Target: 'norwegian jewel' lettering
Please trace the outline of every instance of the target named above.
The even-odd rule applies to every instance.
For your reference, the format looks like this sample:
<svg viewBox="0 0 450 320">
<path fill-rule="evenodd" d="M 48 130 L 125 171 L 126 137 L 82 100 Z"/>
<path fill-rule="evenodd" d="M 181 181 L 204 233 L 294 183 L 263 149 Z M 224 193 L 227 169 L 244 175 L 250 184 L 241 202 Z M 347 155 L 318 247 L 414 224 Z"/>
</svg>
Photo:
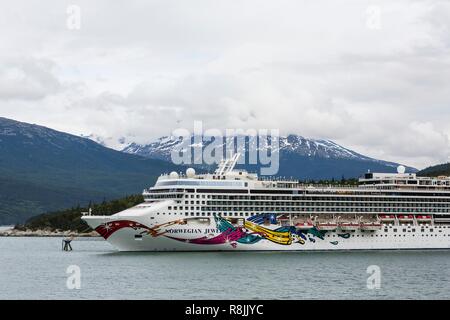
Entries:
<svg viewBox="0 0 450 320">
<path fill-rule="evenodd" d="M 220 233 L 220 230 L 211 228 L 208 228 L 204 229 L 167 229 L 166 232 L 169 233 L 202 233 L 206 234 L 215 233 Z"/>
</svg>

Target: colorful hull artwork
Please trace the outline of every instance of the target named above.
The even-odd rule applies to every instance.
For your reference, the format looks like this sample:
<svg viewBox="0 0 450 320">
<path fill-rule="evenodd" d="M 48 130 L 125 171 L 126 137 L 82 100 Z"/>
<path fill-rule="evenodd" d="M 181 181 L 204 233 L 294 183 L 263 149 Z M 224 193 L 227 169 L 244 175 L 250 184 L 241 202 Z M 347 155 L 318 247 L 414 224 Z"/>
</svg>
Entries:
<svg viewBox="0 0 450 320">
<path fill-rule="evenodd" d="M 136 230 L 144 229 L 139 233 L 142 235 L 148 235 L 152 237 L 166 237 L 178 241 L 192 244 L 207 245 L 230 244 L 234 249 L 239 244 L 251 245 L 263 240 L 267 240 L 274 243 L 285 246 L 296 243 L 297 244 L 303 245 L 307 242 L 314 242 L 318 239 L 323 240 L 327 231 L 321 231 L 314 227 L 306 230 L 301 230 L 293 226 L 279 226 L 275 215 L 269 214 L 261 214 L 247 218 L 244 222 L 242 226 L 233 225 L 229 219 L 214 215 L 214 221 L 219 234 L 208 237 L 204 236 L 198 238 L 190 239 L 182 238 L 173 236 L 167 229 L 169 227 L 186 224 L 187 219 L 175 220 L 155 226 L 151 228 L 137 222 L 126 220 L 121 220 L 109 222 L 100 225 L 95 230 L 107 240 L 114 232 L 123 228 L 132 228 Z M 347 233 L 338 234 L 342 239 L 346 239 L 351 235 Z M 329 241 L 333 245 L 337 245 L 339 241 Z"/>
</svg>

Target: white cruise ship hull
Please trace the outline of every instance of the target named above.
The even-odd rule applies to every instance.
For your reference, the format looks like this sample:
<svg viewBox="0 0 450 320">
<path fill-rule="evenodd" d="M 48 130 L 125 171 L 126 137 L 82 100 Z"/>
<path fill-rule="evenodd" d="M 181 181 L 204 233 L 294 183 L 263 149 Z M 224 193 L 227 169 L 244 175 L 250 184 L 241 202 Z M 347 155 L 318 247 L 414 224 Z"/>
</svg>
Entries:
<svg viewBox="0 0 450 320">
<path fill-rule="evenodd" d="M 450 249 L 450 226 L 443 226 L 383 225 L 382 230 L 372 231 L 363 230 L 349 231 L 338 229 L 334 231 L 320 231 L 315 228 L 308 230 L 300 230 L 293 227 L 282 227 L 278 225 L 271 225 L 261 226 L 246 220 L 243 226 L 232 226 L 227 219 L 219 218 L 211 218 L 209 223 L 203 223 L 197 218 L 185 220 L 168 220 L 152 223 L 153 227 L 144 224 L 145 217 L 131 217 L 115 219 L 114 216 L 108 217 L 91 216 L 82 218 L 119 251 L 302 251 L 339 250 L 427 249 Z"/>
<path fill-rule="evenodd" d="M 195 175 L 195 169 L 189 168 L 184 176 L 175 172 L 160 176 L 154 186 L 143 191 L 144 203 L 110 216 L 83 216 L 85 221 L 116 248 L 122 251 L 292 251 L 315 250 L 370 250 L 393 249 L 450 249 L 450 177 L 418 177 L 412 173 L 403 173 L 400 167 L 398 173 L 367 173 L 359 179 L 358 186 L 335 186 L 305 185 L 298 181 L 281 179 L 259 179 L 257 175 L 240 170 L 233 170 L 240 154 L 235 154 L 232 158 L 223 160 L 213 174 Z"/>
</svg>

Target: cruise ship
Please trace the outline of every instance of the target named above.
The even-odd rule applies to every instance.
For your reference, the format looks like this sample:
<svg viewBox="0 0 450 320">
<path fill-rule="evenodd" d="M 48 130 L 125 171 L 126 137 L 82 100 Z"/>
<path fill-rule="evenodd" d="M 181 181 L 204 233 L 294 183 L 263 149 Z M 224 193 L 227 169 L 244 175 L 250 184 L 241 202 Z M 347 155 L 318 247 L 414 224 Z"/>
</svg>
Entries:
<svg viewBox="0 0 450 320">
<path fill-rule="evenodd" d="M 364 173 L 356 186 L 345 186 L 306 184 L 295 180 L 259 178 L 256 174 L 234 169 L 239 153 L 230 158 L 222 160 L 214 173 L 198 174 L 190 167 L 185 174 L 174 172 L 160 176 L 154 186 L 143 191 L 144 202 L 136 206 L 110 216 L 98 216 L 87 213 L 81 218 L 120 251 L 245 251 L 249 250 L 270 251 L 339 250 L 424 249 L 450 249 L 450 177 L 419 177 L 412 173 L 405 173 L 404 167 L 399 167 L 396 173 Z"/>
</svg>

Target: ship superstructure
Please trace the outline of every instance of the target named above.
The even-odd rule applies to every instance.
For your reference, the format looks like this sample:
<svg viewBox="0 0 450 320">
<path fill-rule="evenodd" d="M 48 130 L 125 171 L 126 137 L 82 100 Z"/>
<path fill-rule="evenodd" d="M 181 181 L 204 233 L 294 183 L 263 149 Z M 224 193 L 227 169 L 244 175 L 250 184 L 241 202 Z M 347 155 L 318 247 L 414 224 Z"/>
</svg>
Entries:
<svg viewBox="0 0 450 320">
<path fill-rule="evenodd" d="M 259 178 L 256 174 L 234 169 L 239 154 L 223 161 L 214 173 L 198 174 L 191 167 L 183 174 L 174 172 L 160 176 L 154 186 L 143 191 L 144 203 L 110 216 L 97 216 L 87 215 L 82 218 L 107 240 L 120 250 L 129 251 L 289 250 L 411 249 L 437 249 L 450 248 L 450 177 L 419 177 L 412 173 L 405 173 L 401 167 L 397 173 L 366 173 L 359 180 L 359 185 L 349 186 L 306 184 L 296 180 Z"/>
</svg>

